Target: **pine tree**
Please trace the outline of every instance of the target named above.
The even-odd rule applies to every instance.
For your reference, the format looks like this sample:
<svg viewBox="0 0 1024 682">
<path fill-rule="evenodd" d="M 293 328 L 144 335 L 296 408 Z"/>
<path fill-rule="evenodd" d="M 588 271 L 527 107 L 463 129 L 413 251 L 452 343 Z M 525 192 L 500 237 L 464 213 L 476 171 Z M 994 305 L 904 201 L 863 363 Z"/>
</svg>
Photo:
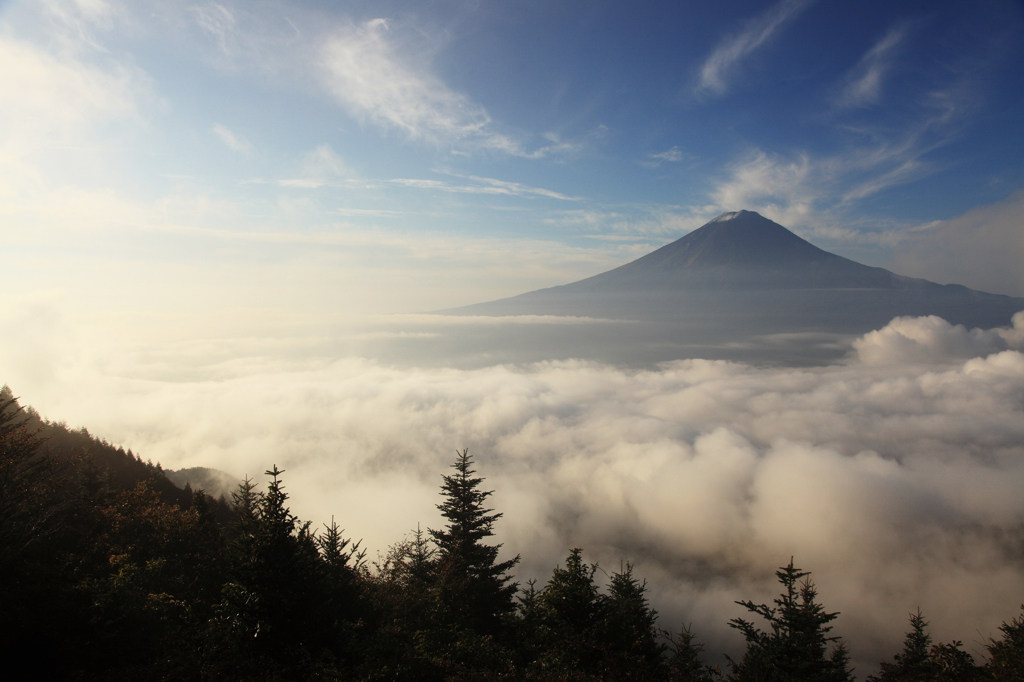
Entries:
<svg viewBox="0 0 1024 682">
<path fill-rule="evenodd" d="M 990 656 L 990 660 L 987 667 L 993 680 L 1019 682 L 1024 679 L 1024 613 L 1020 617 L 1014 618 L 1008 623 L 1004 621 L 1000 628 L 1003 633 L 1003 638 L 999 640 L 992 639 L 986 647 Z M 1022 613 L 1024 610 L 1024 605 L 1021 605 Z"/>
<path fill-rule="evenodd" d="M 503 515 L 485 507 L 485 501 L 494 492 L 479 490 L 483 479 L 474 477 L 473 462 L 464 449 L 451 467 L 456 470 L 453 475 L 444 476 L 441 493 L 446 499 L 437 507 L 448 522 L 443 530 L 427 529 L 438 548 L 436 560 L 436 593 L 443 622 L 486 635 L 495 634 L 502 630 L 515 609 L 514 598 L 519 587 L 506 573 L 519 562 L 520 556 L 501 562 L 496 562 L 501 545 L 485 545 L 482 540 L 493 535 L 493 523 Z"/>
<path fill-rule="evenodd" d="M 546 623 L 551 630 L 566 631 L 576 634 L 589 633 L 604 616 L 604 603 L 600 596 L 593 578 L 598 568 L 596 564 L 586 566 L 582 559 L 582 548 L 573 548 L 566 560 L 565 568 L 555 567 L 552 576 L 540 597 Z"/>
<path fill-rule="evenodd" d="M 258 652 L 279 658 L 291 658 L 301 650 L 316 650 L 331 643 L 329 623 L 333 620 L 325 600 L 325 572 L 309 522 L 301 522 L 291 513 L 280 477 L 283 472 L 275 467 L 265 473 L 272 478 L 265 493 L 256 492 L 248 478 L 235 495 L 238 524 L 232 554 L 231 581 L 225 586 L 223 611 L 235 634 L 255 647 Z"/>
<path fill-rule="evenodd" d="M 704 650 L 704 645 L 695 641 L 696 636 L 690 626 L 684 625 L 678 634 L 670 637 L 670 655 L 667 663 L 669 670 L 669 681 L 674 682 L 712 682 L 722 679 L 720 669 L 716 666 L 709 666 L 704 664 L 700 658 Z"/>
<path fill-rule="evenodd" d="M 868 682 L 913 682 L 919 680 L 923 681 L 931 679 L 931 671 L 929 651 L 931 643 L 931 636 L 925 631 L 928 625 L 919 608 L 917 613 L 910 615 L 911 630 L 906 633 L 903 650 L 894 656 L 894 663 L 882 662 L 878 676 L 868 676 Z"/>
<path fill-rule="evenodd" d="M 651 608 L 646 595 L 647 589 L 645 581 L 638 580 L 633 574 L 632 564 L 627 563 L 620 571 L 612 574 L 606 595 L 603 600 L 605 614 L 601 629 L 601 639 L 607 661 L 606 670 L 613 671 L 617 679 L 662 679 L 665 668 L 662 656 L 668 647 L 659 641 L 660 631 L 656 628 L 657 612 Z"/>
<path fill-rule="evenodd" d="M 770 631 L 762 631 L 746 620 L 737 618 L 730 621 L 729 626 L 741 631 L 747 641 L 747 649 L 739 664 L 731 661 L 733 673 L 730 679 L 740 682 L 751 680 L 765 680 L 769 682 L 847 682 L 852 680 L 846 647 L 840 643 L 833 646 L 830 656 L 825 657 L 829 642 L 840 642 L 838 637 L 828 635 L 832 628 L 828 624 L 837 618 L 838 613 L 828 613 L 816 602 L 817 592 L 813 583 L 806 577 L 810 574 L 795 568 L 792 559 L 789 564 L 775 573 L 785 590 L 775 602 L 777 607 L 773 608 L 748 601 L 736 602 L 766 620 L 770 626 Z"/>
<path fill-rule="evenodd" d="M 57 462 L 54 458 L 40 454 L 39 449 L 43 441 L 38 428 L 32 425 L 8 387 L 4 385 L 0 390 L 0 576 L 6 584 L 11 580 L 10 572 L 19 572 L 29 551 L 57 530 L 61 509 L 56 493 L 63 484 L 67 468 L 66 464 Z"/>
</svg>

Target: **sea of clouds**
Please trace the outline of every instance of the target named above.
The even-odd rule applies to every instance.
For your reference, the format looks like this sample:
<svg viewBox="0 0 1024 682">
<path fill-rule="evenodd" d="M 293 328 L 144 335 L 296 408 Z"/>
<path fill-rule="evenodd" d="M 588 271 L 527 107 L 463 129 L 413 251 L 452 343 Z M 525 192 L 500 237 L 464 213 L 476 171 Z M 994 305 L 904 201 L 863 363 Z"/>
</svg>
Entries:
<svg viewBox="0 0 1024 682">
<path fill-rule="evenodd" d="M 734 600 L 769 602 L 777 593 L 774 571 L 791 560 L 812 573 L 826 608 L 841 612 L 835 631 L 850 643 L 861 677 L 899 649 L 908 614 L 921 607 L 937 641 L 960 639 L 977 655 L 1002 622 L 1019 613 L 1024 594 L 1024 312 L 1007 329 L 968 330 L 935 318 L 901 318 L 856 340 L 845 362 L 817 368 L 760 367 L 723 361 L 680 360 L 644 371 L 579 360 L 460 369 L 400 367 L 353 357 L 309 363 L 282 362 L 269 355 L 239 358 L 177 381 L 95 368 L 89 376 L 51 371 L 34 394 L 10 381 L 15 392 L 49 418 L 61 418 L 172 468 L 206 466 L 253 478 L 274 464 L 282 468 L 295 513 L 318 524 L 334 518 L 375 557 L 418 526 L 437 528 L 440 478 L 461 448 L 468 448 L 502 518 L 495 525 L 504 557 L 523 555 L 515 577 L 543 582 L 574 546 L 609 573 L 629 560 L 648 584 L 666 630 L 691 622 L 712 654 L 740 651 L 741 638 L 725 624 L 745 611 Z"/>
</svg>

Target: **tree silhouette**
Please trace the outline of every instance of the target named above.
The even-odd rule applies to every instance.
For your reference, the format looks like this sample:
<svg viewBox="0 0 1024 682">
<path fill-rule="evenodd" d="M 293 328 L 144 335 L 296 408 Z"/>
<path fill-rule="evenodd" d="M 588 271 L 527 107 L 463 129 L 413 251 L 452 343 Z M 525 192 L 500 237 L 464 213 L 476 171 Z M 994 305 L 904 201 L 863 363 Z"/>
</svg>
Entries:
<svg viewBox="0 0 1024 682">
<path fill-rule="evenodd" d="M 330 644 L 331 617 L 324 599 L 325 576 L 316 541 L 307 522 L 300 522 L 290 511 L 280 477 L 283 472 L 275 466 L 265 473 L 272 478 L 265 493 L 256 492 L 248 478 L 234 496 L 239 521 L 233 546 L 230 579 L 225 587 L 223 611 L 236 636 L 252 645 L 258 653 L 280 658 L 290 658 L 303 649 L 308 652 Z"/>
<path fill-rule="evenodd" d="M 893 663 L 885 662 L 881 663 L 879 675 L 866 678 L 870 682 L 910 682 L 931 680 L 932 676 L 929 651 L 931 643 L 931 637 L 926 631 L 927 624 L 919 608 L 917 613 L 910 616 L 911 630 L 906 633 L 903 650 L 895 655 Z"/>
<path fill-rule="evenodd" d="M 1019 680 L 1024 679 L 1024 605 L 1022 605 L 1022 615 L 1013 619 L 1008 623 L 1004 621 L 1000 628 L 1004 637 L 1000 640 L 991 640 L 986 647 L 991 658 L 988 667 L 993 679 L 1001 681 Z"/>
<path fill-rule="evenodd" d="M 762 631 L 746 620 L 737 618 L 730 621 L 729 625 L 742 632 L 747 642 L 746 652 L 739 663 L 732 662 L 732 680 L 743 682 L 755 680 L 770 682 L 847 682 L 853 679 L 848 663 L 848 651 L 837 637 L 828 635 L 832 628 L 828 624 L 837 618 L 838 613 L 828 613 L 816 602 L 817 592 L 813 583 L 806 577 L 810 574 L 795 568 L 791 558 L 791 563 L 775 572 L 785 591 L 775 601 L 775 609 L 748 601 L 736 602 L 766 620 L 770 627 L 770 631 Z M 838 642 L 833 646 L 830 657 L 826 657 L 826 651 L 830 642 Z"/>
<path fill-rule="evenodd" d="M 501 562 L 496 561 L 501 545 L 485 545 L 482 540 L 493 535 L 493 523 L 503 515 L 485 507 L 485 501 L 494 491 L 479 490 L 483 479 L 474 477 L 473 462 L 466 449 L 461 452 L 453 465 L 454 475 L 444 475 L 441 493 L 446 499 L 437 507 L 447 521 L 444 530 L 427 529 L 438 548 L 436 560 L 436 593 L 443 621 L 485 635 L 498 634 L 515 608 L 514 598 L 519 587 L 506 573 L 519 562 L 520 556 Z"/>
<path fill-rule="evenodd" d="M 611 575 L 607 594 L 604 598 L 605 612 L 601 638 L 611 665 L 618 671 L 618 677 L 639 679 L 660 676 L 663 672 L 662 657 L 668 647 L 658 641 L 661 634 L 656 625 L 657 611 L 651 608 L 647 596 L 646 581 L 639 580 L 633 574 L 633 566 L 627 562 L 621 570 Z"/>
</svg>

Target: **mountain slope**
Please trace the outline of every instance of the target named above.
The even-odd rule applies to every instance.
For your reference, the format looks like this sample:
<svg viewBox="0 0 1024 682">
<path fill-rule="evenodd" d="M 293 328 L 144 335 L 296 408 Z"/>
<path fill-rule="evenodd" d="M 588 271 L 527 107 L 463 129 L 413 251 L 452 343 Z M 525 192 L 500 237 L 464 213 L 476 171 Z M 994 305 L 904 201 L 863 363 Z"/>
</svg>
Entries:
<svg viewBox="0 0 1024 682">
<path fill-rule="evenodd" d="M 773 288 L 849 288 L 853 287 L 898 288 L 924 286 L 927 282 L 899 276 L 881 268 L 866 266 L 818 248 L 782 226 L 751 211 L 741 211 L 721 215 L 697 230 L 628 264 L 568 286 L 659 289 L 667 287 L 730 288 L 767 285 Z"/>
<path fill-rule="evenodd" d="M 761 326 L 773 333 L 812 331 L 830 333 L 864 333 L 902 315 L 938 315 L 954 323 L 986 327 L 1007 325 L 1013 313 L 1024 308 L 1024 299 L 975 291 L 959 285 L 945 285 L 899 275 L 878 267 L 870 267 L 820 249 L 776 223 L 748 210 L 724 214 L 684 237 L 620 267 L 577 282 L 441 312 L 456 315 L 550 315 L 598 317 L 625 320 L 673 320 L 693 328 Z"/>
</svg>

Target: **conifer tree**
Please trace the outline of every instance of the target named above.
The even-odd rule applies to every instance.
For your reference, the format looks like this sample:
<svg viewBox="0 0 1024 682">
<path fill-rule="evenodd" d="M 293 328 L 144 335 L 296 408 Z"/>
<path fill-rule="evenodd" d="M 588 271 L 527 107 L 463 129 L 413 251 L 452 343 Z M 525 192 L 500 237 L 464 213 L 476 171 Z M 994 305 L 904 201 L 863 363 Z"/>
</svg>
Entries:
<svg viewBox="0 0 1024 682">
<path fill-rule="evenodd" d="M 582 558 L 582 548 L 573 548 L 566 560 L 565 568 L 556 567 L 540 598 L 548 628 L 555 630 L 568 630 L 577 633 L 582 633 L 593 629 L 604 615 L 604 603 L 601 599 L 594 578 L 598 568 L 596 564 L 585 565 Z"/>
<path fill-rule="evenodd" d="M 496 561 L 501 545 L 487 545 L 482 542 L 493 535 L 493 523 L 503 515 L 485 507 L 485 501 L 494 491 L 479 490 L 483 479 L 474 477 L 473 462 L 464 449 L 451 466 L 456 473 L 444 477 L 440 492 L 446 500 L 437 506 L 447 522 L 443 530 L 427 529 L 438 549 L 436 560 L 436 594 L 443 622 L 483 634 L 497 634 L 515 609 L 514 599 L 518 586 L 506 573 L 519 562 L 519 556 L 502 562 Z"/>
<path fill-rule="evenodd" d="M 633 574 L 633 566 L 627 562 L 621 571 L 612 574 L 605 600 L 604 639 L 613 651 L 629 659 L 632 667 L 656 667 L 666 649 L 665 645 L 658 642 L 659 632 L 656 626 L 657 611 L 651 608 L 646 595 L 646 582 L 638 580 Z"/>
<path fill-rule="evenodd" d="M 10 579 L 9 571 L 19 571 L 28 551 L 55 530 L 60 509 L 54 498 L 56 490 L 61 486 L 66 467 L 59 464 L 52 458 L 38 455 L 38 450 L 43 441 L 38 428 L 34 428 L 8 387 L 4 385 L 0 390 L 0 575 L 6 584 Z"/>
<path fill-rule="evenodd" d="M 669 681 L 674 682 L 712 682 L 722 679 L 720 669 L 716 666 L 710 666 L 703 663 L 700 657 L 704 650 L 704 645 L 695 641 L 696 635 L 689 625 L 684 625 L 678 634 L 670 637 L 670 647 L 671 653 L 667 663 L 669 670 Z"/>
<path fill-rule="evenodd" d="M 601 641 L 607 661 L 606 670 L 612 671 L 617 679 L 662 679 L 665 671 L 662 657 L 667 648 L 664 644 L 658 641 L 661 634 L 656 625 L 657 612 L 650 607 L 646 594 L 646 582 L 637 579 L 633 574 L 632 565 L 627 563 L 620 571 L 611 575 L 604 601 L 604 617 L 601 629 Z"/>
<path fill-rule="evenodd" d="M 986 647 L 990 656 L 990 660 L 987 666 L 992 679 L 1004 682 L 1024 680 L 1024 613 L 1019 617 L 1014 618 L 1008 623 L 1004 621 L 1000 628 L 1004 637 L 1000 640 L 991 640 Z M 1024 612 L 1024 605 L 1021 605 L 1022 612 Z"/>
<path fill-rule="evenodd" d="M 894 663 L 882 662 L 878 676 L 867 677 L 869 682 L 914 682 L 918 680 L 924 681 L 931 679 L 931 666 L 929 666 L 931 637 L 926 631 L 927 624 L 919 608 L 917 613 L 910 616 L 911 630 L 906 633 L 903 650 L 894 656 Z"/>
<path fill-rule="evenodd" d="M 605 653 L 600 628 L 606 614 L 606 602 L 599 593 L 594 577 L 598 569 L 597 564 L 584 564 L 581 548 L 573 548 L 566 559 L 564 568 L 556 566 L 549 581 L 537 599 L 539 606 L 539 641 L 538 662 L 541 668 L 553 675 L 555 679 L 577 679 L 579 675 L 599 675 L 604 665 Z"/>
<path fill-rule="evenodd" d="M 882 662 L 878 675 L 867 677 L 868 682 L 968 682 L 972 680 L 991 679 L 983 668 L 977 666 L 971 655 L 962 649 L 963 644 L 959 641 L 931 645 L 931 638 L 926 631 L 927 623 L 919 610 L 910 616 L 911 630 L 906 634 L 903 651 L 895 655 L 893 663 Z"/>
<path fill-rule="evenodd" d="M 838 617 L 839 613 L 828 613 L 816 602 L 817 592 L 813 583 L 807 577 L 809 573 L 795 568 L 792 559 L 788 566 L 781 568 L 775 573 L 785 590 L 775 601 L 775 609 L 748 601 L 736 602 L 766 620 L 770 627 L 770 631 L 762 631 L 746 620 L 738 618 L 730 621 L 729 625 L 742 632 L 747 642 L 747 650 L 739 663 L 731 662 L 733 672 L 730 679 L 739 682 L 751 680 L 764 680 L 768 682 L 848 682 L 853 679 L 848 662 L 848 651 L 837 637 L 828 635 L 832 628 L 829 624 Z M 835 642 L 830 655 L 826 657 L 827 644 Z"/>
<path fill-rule="evenodd" d="M 331 615 L 326 611 L 324 579 L 320 556 L 308 522 L 302 523 L 291 513 L 280 477 L 283 472 L 276 467 L 266 472 L 271 480 L 265 493 L 256 492 L 248 478 L 235 496 L 238 519 L 237 536 L 233 545 L 231 580 L 225 587 L 225 612 L 235 633 L 255 646 L 259 652 L 274 657 L 291 657 L 301 649 L 317 649 L 328 644 Z"/>
</svg>

